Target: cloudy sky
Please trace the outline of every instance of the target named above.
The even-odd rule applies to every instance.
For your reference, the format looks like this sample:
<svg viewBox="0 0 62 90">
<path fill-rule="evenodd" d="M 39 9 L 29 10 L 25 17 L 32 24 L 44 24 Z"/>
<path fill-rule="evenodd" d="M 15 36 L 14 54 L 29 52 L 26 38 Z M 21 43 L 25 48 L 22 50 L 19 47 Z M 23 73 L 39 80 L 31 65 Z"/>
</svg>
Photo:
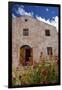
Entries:
<svg viewBox="0 0 62 90">
<path fill-rule="evenodd" d="M 19 16 L 26 15 L 30 16 L 39 20 L 40 21 L 42 21 L 54 26 L 57 28 L 57 32 L 58 30 L 58 20 L 59 16 L 58 18 L 59 14 L 58 16 L 59 12 L 58 7 L 46 6 L 36 6 L 24 4 L 13 4 L 12 7 L 12 17 L 15 18 Z"/>
</svg>

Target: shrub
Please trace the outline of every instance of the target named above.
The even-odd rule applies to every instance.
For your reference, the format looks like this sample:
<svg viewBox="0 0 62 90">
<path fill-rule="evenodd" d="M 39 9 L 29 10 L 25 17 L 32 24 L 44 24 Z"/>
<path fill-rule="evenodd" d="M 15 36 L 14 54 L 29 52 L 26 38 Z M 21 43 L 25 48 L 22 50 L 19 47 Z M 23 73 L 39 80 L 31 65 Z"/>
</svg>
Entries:
<svg viewBox="0 0 62 90">
<path fill-rule="evenodd" d="M 58 64 L 49 60 L 49 62 L 47 62 L 35 64 L 35 66 L 31 67 L 33 66 L 30 66 L 24 67 L 22 71 L 25 71 L 23 72 L 25 73 L 21 72 L 21 68 L 20 66 L 20 70 L 16 69 L 13 69 L 12 76 L 12 82 L 13 86 L 16 85 L 31 85 L 44 84 L 48 84 L 57 83 L 58 81 Z"/>
</svg>

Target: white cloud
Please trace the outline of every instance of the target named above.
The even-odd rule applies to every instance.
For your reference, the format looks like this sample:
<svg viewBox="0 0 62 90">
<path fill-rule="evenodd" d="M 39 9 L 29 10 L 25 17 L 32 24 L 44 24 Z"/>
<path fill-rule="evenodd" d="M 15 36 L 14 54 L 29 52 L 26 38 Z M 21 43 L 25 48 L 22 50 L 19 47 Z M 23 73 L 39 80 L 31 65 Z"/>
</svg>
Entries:
<svg viewBox="0 0 62 90">
<path fill-rule="evenodd" d="M 33 12 L 27 12 L 24 10 L 24 6 L 22 4 L 19 8 L 18 6 L 18 10 L 14 11 L 18 14 L 21 15 L 25 15 L 33 17 Z M 12 12 L 12 17 L 15 18 L 16 17 Z"/>
<path fill-rule="evenodd" d="M 53 17 L 54 20 L 49 20 L 51 19 L 46 20 L 46 19 L 36 15 L 36 19 L 39 19 L 37 20 L 42 21 L 51 25 L 55 26 L 58 32 L 58 16 Z"/>
<path fill-rule="evenodd" d="M 51 20 L 50 24 L 51 22 L 51 26 L 52 25 L 56 27 L 56 28 L 58 32 L 58 16 L 54 17 L 54 20 Z"/>
<path fill-rule="evenodd" d="M 22 8 L 24 8 L 24 5 L 21 5 Z"/>
<path fill-rule="evenodd" d="M 33 16 L 33 12 L 27 12 L 21 7 L 19 7 L 17 12 L 21 15 L 24 15 Z"/>
<path fill-rule="evenodd" d="M 25 10 L 20 7 L 19 7 L 17 12 L 21 15 L 24 15 L 25 14 Z"/>
<path fill-rule="evenodd" d="M 12 13 L 12 17 L 15 18 L 17 17 Z"/>
<path fill-rule="evenodd" d="M 48 19 L 47 21 L 46 19 L 36 15 L 36 19 L 38 19 L 40 21 L 50 24 L 50 20 Z"/>
<path fill-rule="evenodd" d="M 46 7 L 46 11 L 49 11 L 48 7 L 47 9 Z"/>
</svg>

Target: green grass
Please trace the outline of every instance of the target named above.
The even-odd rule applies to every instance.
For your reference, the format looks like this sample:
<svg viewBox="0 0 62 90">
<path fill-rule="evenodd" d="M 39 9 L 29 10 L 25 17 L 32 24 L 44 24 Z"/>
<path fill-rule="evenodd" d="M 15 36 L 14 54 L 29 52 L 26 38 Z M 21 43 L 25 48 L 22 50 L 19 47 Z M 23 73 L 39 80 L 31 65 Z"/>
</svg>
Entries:
<svg viewBox="0 0 62 90">
<path fill-rule="evenodd" d="M 13 72 L 12 77 L 12 84 L 13 86 L 18 85 L 31 85 L 35 84 L 33 85 L 40 84 L 48 84 L 57 83 L 58 81 L 58 64 L 56 63 L 51 62 L 47 62 L 45 63 L 41 64 L 43 63 L 39 64 L 38 63 L 35 67 L 35 68 L 30 66 L 29 65 L 27 69 L 24 69 L 23 68 L 22 73 L 20 72 L 21 70 L 21 66 L 20 68 L 17 72 L 16 68 L 14 68 L 12 74 Z M 23 69 L 24 71 L 24 72 L 23 74 Z"/>
</svg>

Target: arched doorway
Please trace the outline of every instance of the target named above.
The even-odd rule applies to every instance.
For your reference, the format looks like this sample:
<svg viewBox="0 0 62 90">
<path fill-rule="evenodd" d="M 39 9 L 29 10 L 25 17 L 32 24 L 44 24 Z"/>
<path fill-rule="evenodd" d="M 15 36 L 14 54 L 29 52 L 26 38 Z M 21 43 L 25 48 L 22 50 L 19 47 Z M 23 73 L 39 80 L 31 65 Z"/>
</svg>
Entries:
<svg viewBox="0 0 62 90">
<path fill-rule="evenodd" d="M 24 65 L 24 66 L 28 65 L 32 65 L 33 63 L 33 50 L 30 46 L 26 45 L 23 45 L 20 49 L 20 64 Z"/>
</svg>

